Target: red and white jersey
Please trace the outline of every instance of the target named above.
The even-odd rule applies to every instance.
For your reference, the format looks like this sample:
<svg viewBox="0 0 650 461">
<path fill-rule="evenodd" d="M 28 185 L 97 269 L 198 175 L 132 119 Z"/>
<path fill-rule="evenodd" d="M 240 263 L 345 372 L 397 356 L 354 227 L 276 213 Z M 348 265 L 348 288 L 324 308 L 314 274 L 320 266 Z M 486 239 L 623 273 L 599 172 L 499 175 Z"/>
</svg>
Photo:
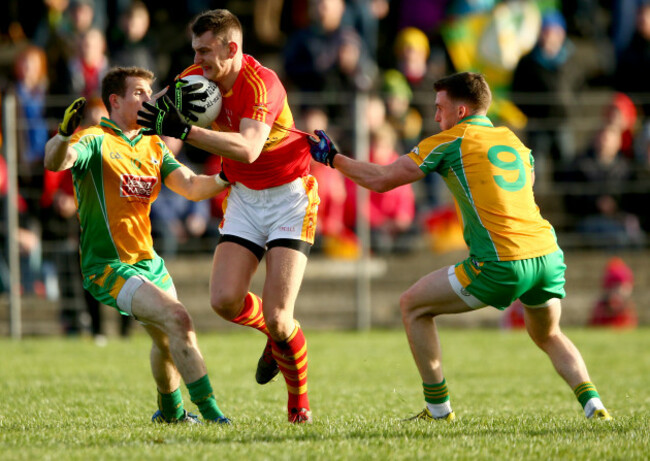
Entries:
<svg viewBox="0 0 650 461">
<path fill-rule="evenodd" d="M 243 64 L 232 89 L 222 96 L 222 107 L 219 115 L 212 125 L 212 129 L 221 131 L 238 132 L 241 120 L 248 118 L 267 124 L 272 129 L 260 155 L 253 163 L 248 164 L 223 157 L 223 169 L 230 182 L 238 182 L 251 189 L 258 190 L 279 186 L 290 182 L 309 173 L 310 160 L 309 145 L 306 136 L 289 130 L 296 128 L 288 103 L 286 90 L 275 72 L 263 66 L 251 56 L 244 54 Z M 202 68 L 196 64 L 184 70 L 179 77 L 190 75 L 203 75 Z"/>
</svg>

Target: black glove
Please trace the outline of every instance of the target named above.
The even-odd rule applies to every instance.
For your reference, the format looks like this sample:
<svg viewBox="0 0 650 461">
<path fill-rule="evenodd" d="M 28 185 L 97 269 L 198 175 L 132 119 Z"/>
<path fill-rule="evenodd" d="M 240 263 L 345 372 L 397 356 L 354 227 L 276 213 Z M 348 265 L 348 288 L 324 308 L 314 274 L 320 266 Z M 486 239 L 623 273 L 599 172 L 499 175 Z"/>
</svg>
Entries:
<svg viewBox="0 0 650 461">
<path fill-rule="evenodd" d="M 84 108 L 86 104 L 86 100 L 84 97 L 80 97 L 73 102 L 66 110 L 62 122 L 59 124 L 58 131 L 63 137 L 68 137 L 72 135 L 79 125 L 83 117 Z"/>
<path fill-rule="evenodd" d="M 202 87 L 201 83 L 188 84 L 187 80 L 180 79 L 175 82 L 174 89 L 174 101 L 175 105 L 184 116 L 194 122 L 198 121 L 198 118 L 191 112 L 202 113 L 206 112 L 206 108 L 192 104 L 192 101 L 203 100 L 207 99 L 207 92 L 193 92 L 197 89 Z"/>
<path fill-rule="evenodd" d="M 334 168 L 333 162 L 334 156 L 340 153 L 338 148 L 336 145 L 323 130 L 315 130 L 316 137 L 310 135 L 307 139 L 310 144 L 311 144 L 310 151 L 312 158 L 316 161 Z"/>
<path fill-rule="evenodd" d="M 137 122 L 141 126 L 150 129 L 142 133 L 146 135 L 151 135 L 155 134 L 173 137 L 183 140 L 186 138 L 192 126 L 186 122 L 177 107 L 173 104 L 168 96 L 164 95 L 161 99 L 158 99 L 155 106 L 148 102 L 143 102 L 143 107 L 147 111 L 141 110 L 137 112 L 138 117 Z"/>
</svg>

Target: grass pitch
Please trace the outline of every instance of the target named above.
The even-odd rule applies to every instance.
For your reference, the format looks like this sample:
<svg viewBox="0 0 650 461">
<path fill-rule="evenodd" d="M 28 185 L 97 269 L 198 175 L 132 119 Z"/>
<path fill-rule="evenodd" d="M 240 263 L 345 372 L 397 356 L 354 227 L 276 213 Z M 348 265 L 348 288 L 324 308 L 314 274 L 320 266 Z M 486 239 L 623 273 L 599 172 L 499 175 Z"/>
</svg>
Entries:
<svg viewBox="0 0 650 461">
<path fill-rule="evenodd" d="M 457 420 L 453 423 L 406 423 L 399 421 L 423 409 L 422 386 L 402 331 L 344 332 L 306 332 L 309 345 L 309 386 L 314 425 L 293 427 L 286 422 L 286 391 L 282 379 L 261 387 L 254 382 L 254 368 L 265 342 L 255 331 L 199 335 L 199 341 L 221 409 L 233 420 L 233 426 L 160 426 L 149 423 L 156 406 L 156 393 L 148 362 L 149 339 L 142 333 L 127 341 L 111 339 L 106 347 L 100 348 L 88 339 L 0 339 L 0 460 L 186 459 L 239 460 L 258 459 L 307 460 L 318 459 L 484 459 L 495 460 L 514 459 L 648 459 L 650 447 L 650 392 L 650 329 L 627 332 L 595 330 L 566 330 L 586 359 L 592 377 L 615 420 L 609 423 L 586 420 L 573 394 L 553 370 L 549 360 L 523 332 L 504 332 L 493 330 L 441 330 L 445 371 Z M 196 413 L 184 387 L 186 408 Z"/>
</svg>

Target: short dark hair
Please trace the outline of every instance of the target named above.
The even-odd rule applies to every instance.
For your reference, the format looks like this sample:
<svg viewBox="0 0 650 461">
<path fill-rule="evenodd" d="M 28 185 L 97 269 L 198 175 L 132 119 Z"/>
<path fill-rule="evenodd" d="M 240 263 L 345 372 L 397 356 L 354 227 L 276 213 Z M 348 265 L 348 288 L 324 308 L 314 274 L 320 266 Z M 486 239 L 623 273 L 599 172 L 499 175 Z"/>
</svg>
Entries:
<svg viewBox="0 0 650 461">
<path fill-rule="evenodd" d="M 241 23 L 237 17 L 227 9 L 214 9 L 200 14 L 196 16 L 190 25 L 191 32 L 196 36 L 202 35 L 206 32 L 210 31 L 216 36 L 223 36 L 228 39 L 227 35 L 232 32 L 237 32 L 241 38 L 242 34 L 242 27 Z"/>
<path fill-rule="evenodd" d="M 143 68 L 132 66 L 134 67 L 115 67 L 109 70 L 102 80 L 102 100 L 109 114 L 111 113 L 110 98 L 110 94 L 116 94 L 119 96 L 124 97 L 127 88 L 126 81 L 128 77 L 135 77 L 147 80 L 151 83 L 155 78 L 153 72 Z"/>
<path fill-rule="evenodd" d="M 475 111 L 488 110 L 492 98 L 490 89 L 483 75 L 479 73 L 469 72 L 461 72 L 440 79 L 434 83 L 435 92 L 446 91 L 451 100 L 463 102 L 467 104 Z"/>
</svg>

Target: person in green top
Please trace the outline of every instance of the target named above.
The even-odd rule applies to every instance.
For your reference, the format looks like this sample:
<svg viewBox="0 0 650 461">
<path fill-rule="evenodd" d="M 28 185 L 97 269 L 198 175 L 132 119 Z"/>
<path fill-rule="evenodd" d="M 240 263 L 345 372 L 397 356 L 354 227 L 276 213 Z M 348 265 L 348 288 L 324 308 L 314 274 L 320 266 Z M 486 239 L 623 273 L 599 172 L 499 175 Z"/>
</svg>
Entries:
<svg viewBox="0 0 650 461">
<path fill-rule="evenodd" d="M 71 168 L 81 229 L 80 240 L 81 262 L 84 286 L 97 300 L 139 320 L 152 339 L 151 368 L 158 390 L 158 408 L 151 420 L 158 423 L 199 423 L 199 419 L 184 409 L 180 386 L 181 377 L 186 384 L 191 398 L 198 407 L 205 420 L 221 424 L 231 424 L 217 405 L 204 360 L 198 346 L 192 320 L 185 307 L 178 301 L 173 283 L 162 260 L 153 249 L 149 212 L 163 182 L 172 190 L 191 200 L 202 200 L 216 195 L 227 187 L 228 183 L 218 176 L 198 175 L 177 161 L 161 139 L 152 132 L 144 132 L 137 122 L 137 112 L 144 106 L 155 107 L 150 104 L 153 75 L 150 71 L 135 67 L 115 67 L 108 72 L 102 82 L 102 98 L 111 118 L 103 118 L 99 124 L 77 132 L 85 104 L 85 98 L 78 98 L 67 108 L 57 134 L 47 141 L 44 162 L 48 170 L 59 171 Z M 169 101 L 166 96 L 161 103 L 166 105 Z"/>
<path fill-rule="evenodd" d="M 426 407 L 413 420 L 455 420 L 448 389 L 442 370 L 441 351 L 435 318 L 440 315 L 468 312 L 490 305 L 502 310 L 518 298 L 524 304 L 526 326 L 531 339 L 548 355 L 556 370 L 573 390 L 587 418 L 610 420 L 610 416 L 589 376 L 585 363 L 578 350 L 560 329 L 561 299 L 565 296 L 564 283 L 565 264 L 552 227 L 540 214 L 533 195 L 533 159 L 531 153 L 508 128 L 494 127 L 486 115 L 491 102 L 491 91 L 483 76 L 477 73 L 465 72 L 442 78 L 434 83 L 436 112 L 435 118 L 443 131 L 421 141 L 410 153 L 387 165 L 358 161 L 340 154 L 338 148 L 322 130 L 316 130 L 316 137 L 310 137 L 312 158 L 330 166 L 359 185 L 380 193 L 419 180 L 434 171 L 441 175 L 455 198 L 470 256 L 454 266 L 445 267 L 424 276 L 400 296 L 400 308 L 411 350 L 422 379 Z"/>
</svg>

